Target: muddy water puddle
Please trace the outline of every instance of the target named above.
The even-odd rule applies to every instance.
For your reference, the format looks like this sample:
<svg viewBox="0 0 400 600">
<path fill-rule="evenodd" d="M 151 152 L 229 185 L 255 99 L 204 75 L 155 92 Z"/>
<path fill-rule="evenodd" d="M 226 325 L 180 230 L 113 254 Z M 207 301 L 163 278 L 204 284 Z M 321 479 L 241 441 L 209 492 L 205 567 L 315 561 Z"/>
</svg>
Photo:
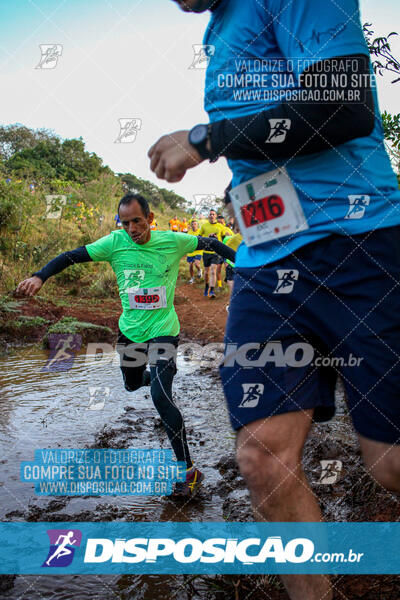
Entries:
<svg viewBox="0 0 400 600">
<path fill-rule="evenodd" d="M 43 372 L 48 355 L 36 348 L 28 347 L 0 360 L 1 385 L 0 408 L 0 519 L 4 521 L 224 521 L 243 521 L 252 519 L 248 494 L 234 461 L 234 441 L 217 372 L 210 368 L 210 359 L 205 365 L 196 355 L 190 360 L 178 355 L 178 373 L 174 380 L 174 396 L 185 417 L 188 440 L 193 459 L 206 476 L 202 491 L 192 502 L 185 502 L 152 496 L 60 497 L 38 497 L 31 484 L 20 482 L 20 461 L 33 460 L 35 450 L 41 448 L 169 448 L 169 444 L 151 400 L 148 387 L 131 394 L 124 390 L 117 359 L 112 358 L 99 362 L 82 355 L 76 357 L 72 369 L 66 372 Z M 343 400 L 343 391 L 337 388 L 338 414 L 330 423 L 314 426 L 306 446 L 304 458 L 305 469 L 328 520 L 374 520 L 380 516 L 365 513 L 367 504 L 386 507 L 379 520 L 393 520 L 398 507 L 387 493 L 383 492 L 361 478 L 362 471 L 356 439 L 352 431 Z M 80 600 L 187 599 L 192 585 L 187 576 L 154 576 L 18 576 L 12 580 L 0 580 L 0 597 L 15 600 L 71 600 L 76 598 Z M 343 467 L 338 483 L 332 486 L 319 484 L 322 458 L 340 460 Z M 214 598 L 211 586 L 198 579 L 194 598 Z M 93 409 L 93 388 L 109 392 L 103 394 L 104 406 Z"/>
<path fill-rule="evenodd" d="M 31 484 L 20 482 L 20 461 L 33 460 L 35 450 L 41 448 L 142 448 L 157 449 L 170 447 L 152 402 L 148 387 L 129 394 L 124 389 L 117 360 L 89 361 L 85 355 L 76 356 L 72 369 L 66 372 L 43 372 L 48 355 L 36 348 L 26 348 L 11 356 L 0 360 L 1 383 L 0 412 L 0 519 L 4 521 L 106 521 L 110 520 L 155 521 L 223 521 L 224 510 L 218 484 L 222 477 L 220 470 L 221 456 L 233 456 L 234 438 L 231 432 L 221 387 L 216 374 L 205 368 L 199 358 L 188 361 L 178 355 L 178 373 L 174 380 L 174 397 L 185 417 L 188 441 L 194 461 L 206 475 L 206 484 L 200 495 L 190 503 L 152 496 L 62 497 L 38 497 Z M 177 591 L 176 598 L 187 596 L 178 590 L 185 587 L 183 578 L 168 578 L 155 575 L 146 577 L 84 576 L 40 577 L 17 576 L 11 590 L 3 592 L 4 597 L 34 600 L 41 598 L 71 599 L 120 598 L 171 598 L 173 589 Z M 91 409 L 91 387 L 109 391 L 102 408 Z"/>
</svg>

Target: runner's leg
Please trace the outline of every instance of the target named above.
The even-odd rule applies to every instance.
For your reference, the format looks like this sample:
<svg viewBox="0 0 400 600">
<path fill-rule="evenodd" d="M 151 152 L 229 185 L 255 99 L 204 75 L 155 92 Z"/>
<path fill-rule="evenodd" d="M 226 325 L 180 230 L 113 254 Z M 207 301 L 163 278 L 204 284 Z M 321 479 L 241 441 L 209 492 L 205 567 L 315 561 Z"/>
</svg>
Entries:
<svg viewBox="0 0 400 600">
<path fill-rule="evenodd" d="M 217 263 L 216 274 L 217 283 L 218 287 L 222 287 L 222 262 Z"/>
<path fill-rule="evenodd" d="M 184 421 L 180 411 L 174 402 L 172 396 L 172 385 L 176 370 L 174 359 L 165 360 L 159 359 L 155 364 L 150 366 L 151 380 L 151 393 L 154 405 L 159 413 L 175 454 L 178 461 L 182 461 L 187 464 L 187 468 L 191 468 L 193 464 L 191 459 L 186 437 Z"/>
<path fill-rule="evenodd" d="M 204 253 L 203 257 L 204 267 L 204 281 L 205 285 L 204 294 L 206 297 L 208 294 L 209 289 L 209 285 L 210 267 L 208 261 L 208 255 Z"/>
<path fill-rule="evenodd" d="M 370 474 L 376 481 L 389 490 L 400 494 L 400 446 L 371 440 L 359 435 L 359 439 L 364 462 Z"/>
<path fill-rule="evenodd" d="M 201 271 L 201 265 L 199 260 L 195 260 L 195 262 L 194 263 L 197 270 L 197 274 L 199 275 Z"/>
<path fill-rule="evenodd" d="M 125 389 L 130 392 L 136 391 L 136 390 L 145 385 L 149 385 L 149 373 L 146 369 L 147 358 L 145 354 L 145 348 L 140 348 L 144 344 L 135 344 L 120 332 L 119 333 L 117 347 L 120 357 L 120 366 L 123 378 Z M 139 359 L 143 356 L 143 360 Z"/>
<path fill-rule="evenodd" d="M 216 283 L 216 275 L 217 265 L 215 264 L 211 264 L 210 268 L 209 281 L 210 288 L 214 288 Z"/>
<path fill-rule="evenodd" d="M 290 522 L 321 522 L 322 516 L 318 503 L 306 480 L 301 460 L 304 443 L 311 425 L 313 409 L 302 411 L 296 411 L 257 420 L 244 426 L 239 430 L 237 438 L 237 458 L 240 469 L 250 491 L 252 505 L 256 521 Z M 332 600 L 332 592 L 329 578 L 323 575 L 285 575 L 281 578 L 292 600 Z"/>
</svg>

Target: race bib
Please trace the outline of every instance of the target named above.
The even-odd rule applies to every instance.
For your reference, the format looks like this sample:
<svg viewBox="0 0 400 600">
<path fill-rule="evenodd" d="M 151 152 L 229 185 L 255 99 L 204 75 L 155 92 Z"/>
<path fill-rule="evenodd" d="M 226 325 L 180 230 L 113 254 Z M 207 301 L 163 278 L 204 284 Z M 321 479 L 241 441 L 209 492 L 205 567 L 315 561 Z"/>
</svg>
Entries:
<svg viewBox="0 0 400 600">
<path fill-rule="evenodd" d="M 234 209 L 245 244 L 249 247 L 308 229 L 309 227 L 296 191 L 285 168 L 283 167 L 258 176 L 232 189 L 230 195 Z"/>
<path fill-rule="evenodd" d="M 130 288 L 127 290 L 129 301 L 129 305 L 131 309 L 152 310 L 165 308 L 167 307 L 166 286 L 159 286 L 161 287 L 149 288 Z"/>
</svg>

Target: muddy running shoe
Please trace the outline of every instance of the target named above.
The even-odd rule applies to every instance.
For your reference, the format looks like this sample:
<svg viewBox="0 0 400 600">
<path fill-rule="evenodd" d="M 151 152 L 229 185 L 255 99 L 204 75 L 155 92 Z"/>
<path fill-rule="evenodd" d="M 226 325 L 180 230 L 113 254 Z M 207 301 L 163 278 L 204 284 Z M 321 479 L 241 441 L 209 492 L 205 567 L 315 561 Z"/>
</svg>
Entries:
<svg viewBox="0 0 400 600">
<path fill-rule="evenodd" d="M 174 488 L 172 496 L 176 497 L 191 497 L 195 495 L 200 487 L 202 482 L 205 477 L 203 473 L 198 469 L 194 467 L 187 470 L 185 482 L 176 482 Z"/>
<path fill-rule="evenodd" d="M 188 283 L 191 284 L 195 283 L 194 282 L 194 278 L 191 278 Z"/>
<path fill-rule="evenodd" d="M 201 268 L 198 274 L 198 278 L 201 279 L 203 275 Z"/>
<path fill-rule="evenodd" d="M 214 290 L 210 290 L 208 295 L 210 299 L 215 299 L 216 297 L 215 291 Z"/>
</svg>

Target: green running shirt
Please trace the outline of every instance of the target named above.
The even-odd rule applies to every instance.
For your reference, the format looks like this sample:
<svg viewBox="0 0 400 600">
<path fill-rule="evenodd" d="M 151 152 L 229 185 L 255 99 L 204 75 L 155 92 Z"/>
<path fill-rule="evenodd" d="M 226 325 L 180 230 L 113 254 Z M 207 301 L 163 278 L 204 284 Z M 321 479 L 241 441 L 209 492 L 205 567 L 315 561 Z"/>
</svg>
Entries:
<svg viewBox="0 0 400 600">
<path fill-rule="evenodd" d="M 173 304 L 176 282 L 181 258 L 197 248 L 198 238 L 187 234 L 168 231 L 151 231 L 151 238 L 148 243 L 142 245 L 134 243 L 125 230 L 117 230 L 85 247 L 93 261 L 105 261 L 109 263 L 116 275 L 123 311 L 119 321 L 120 330 L 126 337 L 134 342 L 141 343 L 159 336 L 175 336 L 179 334 L 180 326 Z"/>
</svg>

